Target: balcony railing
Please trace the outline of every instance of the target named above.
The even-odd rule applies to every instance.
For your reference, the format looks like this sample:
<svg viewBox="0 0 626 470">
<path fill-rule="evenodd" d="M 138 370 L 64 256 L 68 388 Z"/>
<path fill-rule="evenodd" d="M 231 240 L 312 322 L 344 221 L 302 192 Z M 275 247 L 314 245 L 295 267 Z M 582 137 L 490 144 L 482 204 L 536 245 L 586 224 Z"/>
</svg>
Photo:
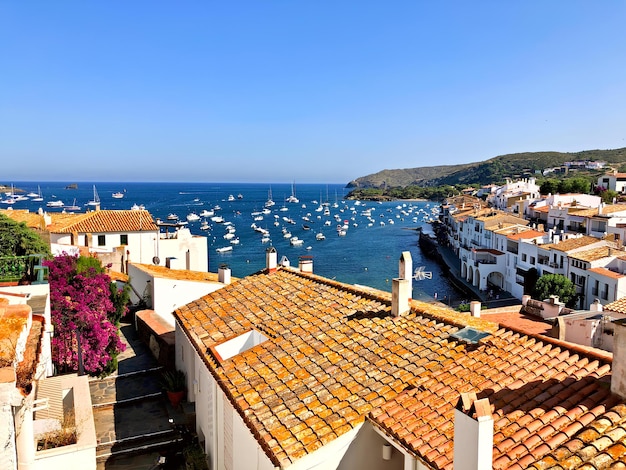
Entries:
<svg viewBox="0 0 626 470">
<path fill-rule="evenodd" d="M 47 275 L 47 268 L 41 265 L 43 255 L 32 255 L 16 257 L 0 257 L 0 282 L 11 282 L 26 281 L 30 283 L 40 283 L 45 282 Z"/>
</svg>

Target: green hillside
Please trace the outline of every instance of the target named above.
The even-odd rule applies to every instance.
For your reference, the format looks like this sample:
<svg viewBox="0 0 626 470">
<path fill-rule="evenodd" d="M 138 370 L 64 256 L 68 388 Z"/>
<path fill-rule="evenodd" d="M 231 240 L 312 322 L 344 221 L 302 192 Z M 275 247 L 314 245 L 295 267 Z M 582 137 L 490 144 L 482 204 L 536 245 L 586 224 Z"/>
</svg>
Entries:
<svg viewBox="0 0 626 470">
<path fill-rule="evenodd" d="M 534 175 L 540 176 L 540 172 L 547 168 L 558 167 L 569 161 L 604 161 L 617 167 L 626 162 L 626 148 L 609 150 L 590 150 L 572 153 L 550 152 L 529 152 L 503 155 L 481 162 L 457 165 L 449 165 L 391 170 L 387 169 L 376 173 L 358 178 L 348 183 L 347 188 L 379 188 L 402 187 L 414 185 L 421 186 L 433 186 L 462 184 L 475 185 L 496 184 L 503 183 L 506 178 L 511 178 Z"/>
</svg>

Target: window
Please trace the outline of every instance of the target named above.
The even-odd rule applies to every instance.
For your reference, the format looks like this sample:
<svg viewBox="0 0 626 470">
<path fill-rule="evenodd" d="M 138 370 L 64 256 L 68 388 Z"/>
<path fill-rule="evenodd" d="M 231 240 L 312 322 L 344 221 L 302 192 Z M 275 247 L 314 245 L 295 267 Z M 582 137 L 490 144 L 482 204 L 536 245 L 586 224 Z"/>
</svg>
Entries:
<svg viewBox="0 0 626 470">
<path fill-rule="evenodd" d="M 599 289 L 599 282 L 598 280 L 594 280 L 594 284 L 592 288 L 592 295 L 598 295 Z"/>
<path fill-rule="evenodd" d="M 98 246 L 106 246 L 105 235 L 98 235 Z"/>
<path fill-rule="evenodd" d="M 607 300 L 608 298 L 608 291 L 609 287 L 608 284 L 603 284 L 603 288 L 601 293 L 601 297 L 603 300 Z"/>
<path fill-rule="evenodd" d="M 120 245 L 128 245 L 128 235 L 126 234 L 121 234 L 120 237 Z"/>
<path fill-rule="evenodd" d="M 522 254 L 522 262 L 526 262 L 527 260 L 527 256 L 526 254 Z"/>
</svg>

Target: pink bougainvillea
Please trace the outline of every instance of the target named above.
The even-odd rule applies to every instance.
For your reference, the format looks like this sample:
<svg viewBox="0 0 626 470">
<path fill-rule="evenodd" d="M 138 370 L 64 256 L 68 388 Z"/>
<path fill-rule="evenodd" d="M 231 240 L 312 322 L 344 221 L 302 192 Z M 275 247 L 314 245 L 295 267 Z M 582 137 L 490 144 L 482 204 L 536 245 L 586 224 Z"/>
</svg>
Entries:
<svg viewBox="0 0 626 470">
<path fill-rule="evenodd" d="M 110 277 L 103 272 L 93 269 L 78 273 L 77 268 L 78 256 L 63 254 L 46 263 L 49 269 L 49 277 L 52 321 L 54 328 L 54 336 L 52 340 L 53 361 L 62 372 L 79 371 L 79 343 L 85 372 L 91 375 L 98 375 L 102 373 L 113 358 L 125 348 L 119 337 L 117 325 L 113 324 L 109 318 L 114 318 L 116 309 L 110 297 Z"/>
</svg>

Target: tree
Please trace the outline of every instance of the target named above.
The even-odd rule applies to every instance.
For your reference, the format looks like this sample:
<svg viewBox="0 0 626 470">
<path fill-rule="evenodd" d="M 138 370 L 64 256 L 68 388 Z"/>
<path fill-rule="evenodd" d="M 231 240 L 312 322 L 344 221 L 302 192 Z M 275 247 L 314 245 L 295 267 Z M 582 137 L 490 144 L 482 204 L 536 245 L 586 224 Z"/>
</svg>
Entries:
<svg viewBox="0 0 626 470">
<path fill-rule="evenodd" d="M 27 227 L 25 223 L 19 223 L 0 213 L 0 256 L 4 257 L 11 256 L 25 256 L 33 254 L 42 254 L 46 257 L 50 257 L 50 249 L 48 244 L 33 230 Z"/>
<path fill-rule="evenodd" d="M 573 308 L 577 300 L 577 296 L 575 286 L 569 279 L 562 275 L 558 274 L 545 274 L 538 279 L 536 283 L 533 295 L 535 299 L 541 300 L 549 298 L 549 296 L 554 295 L 558 296 L 560 301 L 564 303 L 568 307 Z"/>
<path fill-rule="evenodd" d="M 93 261 L 80 260 L 78 256 L 64 254 L 46 262 L 49 269 L 49 278 L 52 321 L 55 333 L 52 343 L 53 361 L 62 372 L 80 371 L 79 359 L 82 359 L 84 371 L 92 375 L 99 375 L 106 371 L 110 371 L 110 365 L 116 361 L 117 354 L 125 349 L 118 335 L 118 325 L 110 319 L 116 318 L 117 310 L 111 299 L 110 278 L 100 269 L 91 265 Z M 83 269 L 79 273 L 79 266 Z"/>
</svg>

